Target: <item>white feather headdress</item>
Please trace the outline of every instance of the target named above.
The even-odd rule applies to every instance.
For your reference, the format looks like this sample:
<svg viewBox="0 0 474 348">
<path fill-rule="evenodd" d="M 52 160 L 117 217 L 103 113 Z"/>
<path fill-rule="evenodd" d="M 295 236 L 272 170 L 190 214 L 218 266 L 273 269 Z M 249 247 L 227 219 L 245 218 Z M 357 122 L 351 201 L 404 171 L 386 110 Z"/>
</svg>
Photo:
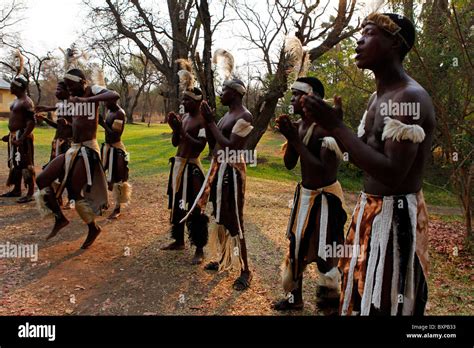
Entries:
<svg viewBox="0 0 474 348">
<path fill-rule="evenodd" d="M 77 68 L 79 69 L 80 68 L 80 64 L 79 60 L 82 58 L 86 60 L 88 59 L 88 55 L 87 52 L 83 51 L 79 51 L 76 47 L 75 43 L 73 43 L 69 48 L 65 49 L 65 50 L 60 47 L 59 48 L 63 54 L 64 56 L 64 68 L 65 72 L 66 72 L 71 69 Z"/>
<path fill-rule="evenodd" d="M 309 52 L 306 51 L 302 45 L 301 41 L 297 37 L 293 36 L 286 36 L 284 44 L 284 50 L 286 57 L 286 61 L 287 69 L 288 73 L 295 72 L 296 78 L 300 77 L 305 76 L 309 68 L 310 63 L 309 58 Z"/>
<path fill-rule="evenodd" d="M 234 58 L 232 54 L 228 51 L 223 49 L 218 49 L 214 52 L 213 59 L 213 63 L 217 68 L 217 69 L 225 80 L 231 80 L 234 76 Z"/>
</svg>

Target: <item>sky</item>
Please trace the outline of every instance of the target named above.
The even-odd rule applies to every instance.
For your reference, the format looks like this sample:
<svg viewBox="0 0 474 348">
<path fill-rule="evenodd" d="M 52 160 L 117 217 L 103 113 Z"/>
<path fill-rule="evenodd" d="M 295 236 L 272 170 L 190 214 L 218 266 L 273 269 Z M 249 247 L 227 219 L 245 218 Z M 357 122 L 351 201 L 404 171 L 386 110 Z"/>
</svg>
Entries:
<svg viewBox="0 0 474 348">
<path fill-rule="evenodd" d="M 79 0 L 22 0 L 27 9 L 21 14 L 24 19 L 18 29 L 24 46 L 35 52 L 44 54 L 51 50 L 54 55 L 60 55 L 58 47 L 66 48 L 70 46 L 73 41 L 77 40 L 87 21 L 87 7 Z M 244 30 L 243 24 L 236 22 L 222 24 L 219 28 L 219 32 L 214 38 L 214 49 L 224 48 L 233 53 L 237 66 L 244 66 L 248 62 L 252 63 L 259 60 L 258 51 L 247 51 L 249 44 L 241 39 L 236 39 L 234 35 Z M 254 9 L 259 12 L 265 11 L 265 1 L 253 0 L 255 4 Z M 165 4 L 165 0 L 143 0 L 157 4 L 161 3 Z M 331 0 L 330 6 L 337 7 L 338 0 Z M 0 0 L 0 4 L 9 3 L 13 0 Z M 377 0 L 365 0 L 370 3 L 381 2 Z M 4 50 L 0 55 L 5 55 Z"/>
</svg>

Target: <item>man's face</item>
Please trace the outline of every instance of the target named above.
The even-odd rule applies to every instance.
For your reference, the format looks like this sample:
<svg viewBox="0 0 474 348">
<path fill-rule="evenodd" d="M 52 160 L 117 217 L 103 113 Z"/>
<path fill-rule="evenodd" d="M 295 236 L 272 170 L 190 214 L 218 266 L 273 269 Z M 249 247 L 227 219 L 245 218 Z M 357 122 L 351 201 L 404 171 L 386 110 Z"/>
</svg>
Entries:
<svg viewBox="0 0 474 348">
<path fill-rule="evenodd" d="M 10 93 L 16 96 L 22 93 L 24 90 L 20 87 L 13 83 L 11 83 L 10 86 Z"/>
<path fill-rule="evenodd" d="M 227 86 L 224 86 L 224 87 L 221 94 L 221 101 L 222 105 L 227 106 L 229 106 L 234 98 L 235 98 L 235 91 L 231 88 Z"/>
<path fill-rule="evenodd" d="M 357 54 L 355 58 L 357 66 L 361 69 L 368 69 L 372 70 L 380 66 L 386 62 L 387 58 L 394 54 L 393 47 L 393 39 L 383 30 L 372 24 L 367 24 L 362 30 L 361 36 L 357 43 L 356 52 Z"/>
<path fill-rule="evenodd" d="M 199 107 L 200 106 L 200 102 L 196 101 L 190 97 L 186 95 L 184 95 L 182 100 L 182 104 L 186 113 L 192 113 L 196 111 Z"/>
<path fill-rule="evenodd" d="M 85 89 L 85 86 L 83 82 L 76 82 L 65 78 L 64 81 L 67 87 L 67 89 L 70 95 L 73 96 L 80 96 L 84 93 Z"/>
<path fill-rule="evenodd" d="M 301 91 L 297 90 L 292 90 L 292 96 L 290 102 L 293 108 L 294 115 L 295 114 L 300 114 L 300 116 L 303 112 L 301 104 L 301 97 L 306 94 L 305 93 Z"/>
<path fill-rule="evenodd" d="M 69 97 L 69 93 L 65 85 L 61 84 L 58 84 L 56 88 L 55 95 L 58 100 L 67 100 Z"/>
</svg>

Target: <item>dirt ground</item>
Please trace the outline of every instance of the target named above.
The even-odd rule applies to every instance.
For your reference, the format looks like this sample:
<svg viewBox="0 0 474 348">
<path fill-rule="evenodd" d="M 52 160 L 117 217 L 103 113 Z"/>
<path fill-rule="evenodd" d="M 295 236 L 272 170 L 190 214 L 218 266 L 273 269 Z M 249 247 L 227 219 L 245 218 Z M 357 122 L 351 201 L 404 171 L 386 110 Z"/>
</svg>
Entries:
<svg viewBox="0 0 474 348">
<path fill-rule="evenodd" d="M 98 221 L 103 231 L 91 248 L 84 251 L 79 249 L 86 236 L 86 227 L 73 210 L 66 210 L 65 214 L 72 222 L 52 240 L 44 241 L 53 224 L 52 218 L 41 219 L 33 203 L 19 205 L 12 199 L 0 198 L 0 243 L 38 244 L 39 256 L 37 263 L 27 259 L 0 258 L 0 315 L 281 315 L 270 308 L 271 302 L 282 297 L 279 267 L 288 247 L 285 235 L 287 220 L 290 212 L 289 203 L 293 196 L 294 184 L 252 179 L 248 178 L 245 217 L 245 226 L 250 263 L 254 275 L 251 288 L 244 292 L 237 292 L 232 289 L 233 280 L 239 275 L 237 271 L 216 274 L 190 264 L 193 251 L 188 242 L 185 251 L 163 251 L 159 248 L 170 242 L 165 176 L 158 176 L 143 182 L 132 182 L 134 188 L 133 201 L 118 220 L 111 222 L 102 217 Z M 305 275 L 304 289 L 305 309 L 289 315 L 323 315 L 315 303 L 316 269 L 311 265 Z M 6 182 L 6 167 L 0 168 L 0 182 Z M 355 194 L 347 194 L 348 205 L 353 206 Z M 5 163 L 4 154 L 0 154 L 0 163 Z"/>
</svg>

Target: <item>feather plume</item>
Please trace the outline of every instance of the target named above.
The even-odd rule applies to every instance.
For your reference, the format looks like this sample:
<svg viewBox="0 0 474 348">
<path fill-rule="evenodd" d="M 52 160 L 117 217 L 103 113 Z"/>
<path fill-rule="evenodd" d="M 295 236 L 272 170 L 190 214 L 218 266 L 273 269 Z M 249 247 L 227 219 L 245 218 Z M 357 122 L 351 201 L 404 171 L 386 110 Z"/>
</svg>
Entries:
<svg viewBox="0 0 474 348">
<path fill-rule="evenodd" d="M 179 85 L 181 91 L 191 90 L 194 88 L 194 84 L 195 80 L 193 74 L 187 70 L 178 70 L 179 82 L 180 80 Z"/>
<path fill-rule="evenodd" d="M 301 77 L 306 75 L 308 69 L 310 64 L 309 57 L 309 53 L 303 48 L 301 41 L 297 37 L 293 36 L 286 36 L 284 44 L 284 50 L 286 57 L 287 73 L 295 72 L 296 77 Z"/>
<path fill-rule="evenodd" d="M 234 58 L 232 54 L 230 52 L 223 49 L 218 49 L 214 52 L 213 59 L 213 63 L 215 64 L 222 74 L 224 78 L 224 80 L 228 80 L 232 79 L 233 75 L 234 67 Z"/>
<path fill-rule="evenodd" d="M 83 57 L 86 61 L 88 58 L 88 54 L 84 51 L 79 52 L 74 43 L 70 47 L 65 50 L 60 47 L 59 48 L 63 54 L 64 56 L 64 70 L 67 71 L 74 68 L 79 68 L 79 59 Z"/>
<path fill-rule="evenodd" d="M 95 85 L 101 86 L 104 87 L 106 86 L 105 75 L 102 69 L 98 66 L 94 66 L 94 67 L 91 78 L 91 82 Z"/>
<path fill-rule="evenodd" d="M 191 73 L 192 73 L 192 64 L 190 60 L 189 59 L 179 58 L 181 59 L 177 59 L 175 62 L 178 66 L 178 70 L 185 70 Z"/>
<path fill-rule="evenodd" d="M 16 76 L 20 75 L 23 73 L 24 67 L 24 58 L 19 49 L 18 48 L 15 52 L 15 62 Z"/>
<path fill-rule="evenodd" d="M 177 72 L 179 79 L 179 87 L 181 91 L 191 90 L 194 88 L 195 82 L 195 78 L 193 73 L 192 64 L 190 60 L 181 58 L 182 59 L 178 59 L 174 62 L 178 65 L 178 72 Z"/>
</svg>

